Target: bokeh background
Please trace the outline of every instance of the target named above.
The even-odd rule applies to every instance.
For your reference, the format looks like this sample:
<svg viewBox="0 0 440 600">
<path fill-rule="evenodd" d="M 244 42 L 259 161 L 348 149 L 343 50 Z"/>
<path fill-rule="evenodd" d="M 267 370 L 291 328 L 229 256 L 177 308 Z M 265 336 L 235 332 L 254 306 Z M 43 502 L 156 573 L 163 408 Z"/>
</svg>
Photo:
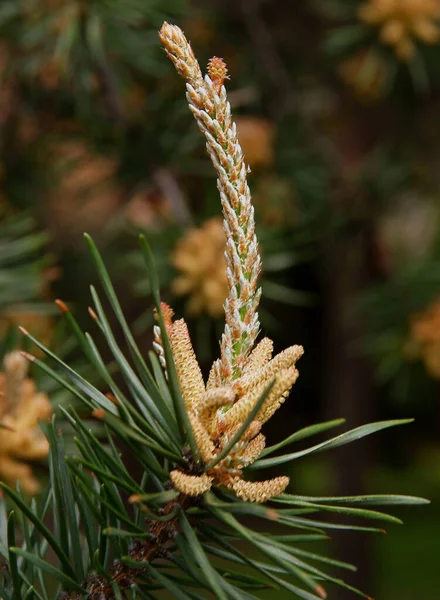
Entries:
<svg viewBox="0 0 440 600">
<path fill-rule="evenodd" d="M 263 0 L 1 0 L 0 11 L 0 354 L 22 344 L 15 327 L 18 322 L 70 360 L 79 360 L 57 324 L 54 298 L 66 300 L 86 329 L 90 327 L 88 285 L 96 280 L 81 233 L 90 232 L 104 254 L 128 318 L 147 353 L 151 346 L 152 304 L 137 248 L 137 233 L 146 232 L 156 256 L 165 298 L 189 322 L 194 343 L 206 369 L 217 355 L 225 286 L 220 208 L 214 174 L 184 98 L 184 87 L 160 46 L 157 33 L 164 19 L 183 27 L 203 66 L 213 54 L 224 57 L 229 69 L 228 93 L 248 163 L 263 258 L 262 332 L 274 339 L 278 350 L 297 342 L 305 345 L 299 380 L 289 401 L 271 422 L 268 435 L 273 442 L 293 429 L 342 416 L 350 427 L 381 419 L 415 417 L 415 422 L 328 454 L 298 463 L 290 474 L 295 493 L 319 495 L 350 495 L 367 493 L 403 493 L 430 497 L 431 506 L 400 511 L 405 527 L 391 526 L 385 536 L 351 533 L 333 536 L 327 551 L 360 566 L 350 581 L 379 600 L 437 600 L 440 547 L 440 117 L 440 2 L 436 0 L 304 0 L 300 2 Z M 69 402 L 64 393 L 45 383 L 54 403 Z M 337 600 L 353 597 L 337 590 Z"/>
</svg>

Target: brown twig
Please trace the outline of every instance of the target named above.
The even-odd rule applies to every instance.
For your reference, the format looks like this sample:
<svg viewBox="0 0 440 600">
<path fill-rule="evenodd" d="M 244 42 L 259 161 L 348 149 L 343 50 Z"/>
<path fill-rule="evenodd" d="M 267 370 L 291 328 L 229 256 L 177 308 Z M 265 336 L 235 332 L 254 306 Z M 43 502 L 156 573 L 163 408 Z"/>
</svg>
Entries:
<svg viewBox="0 0 440 600">
<path fill-rule="evenodd" d="M 92 573 L 82 585 L 87 588 L 87 600 L 115 600 L 114 591 L 111 584 L 116 583 L 120 590 L 128 589 L 141 576 L 147 573 L 147 568 L 135 568 L 128 566 L 116 559 L 110 569 L 108 578 Z M 149 532 L 152 537 L 148 540 L 136 539 L 129 552 L 129 556 L 133 561 L 150 563 L 157 558 L 165 558 L 169 556 L 168 545 L 173 539 L 177 532 L 177 526 L 178 514 L 167 521 L 151 521 Z M 162 516 L 170 515 L 177 506 L 187 510 L 195 500 L 181 493 L 177 499 L 169 502 L 162 510 Z M 64 594 L 64 600 L 81 600 L 81 596 L 75 592 Z"/>
</svg>

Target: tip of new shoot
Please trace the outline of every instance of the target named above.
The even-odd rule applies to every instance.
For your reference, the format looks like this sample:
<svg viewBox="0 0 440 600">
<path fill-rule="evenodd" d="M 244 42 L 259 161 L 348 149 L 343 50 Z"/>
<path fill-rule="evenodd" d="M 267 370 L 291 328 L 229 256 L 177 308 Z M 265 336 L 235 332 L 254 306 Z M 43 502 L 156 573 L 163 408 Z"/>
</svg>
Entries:
<svg viewBox="0 0 440 600">
<path fill-rule="evenodd" d="M 98 317 L 94 310 L 90 307 L 88 307 L 88 311 L 90 315 L 94 320 L 98 320 Z"/>
<path fill-rule="evenodd" d="M 214 56 L 209 60 L 207 68 L 208 75 L 212 82 L 218 94 L 224 83 L 225 79 L 230 79 L 225 61 L 222 58 Z"/>
<path fill-rule="evenodd" d="M 65 302 L 59 299 L 56 299 L 55 302 L 61 313 L 64 314 L 69 312 L 69 309 Z"/>
<path fill-rule="evenodd" d="M 18 326 L 19 329 L 24 335 L 29 336 L 29 332 L 22 326 Z"/>
<path fill-rule="evenodd" d="M 315 591 L 319 596 L 325 600 L 327 598 L 327 594 L 324 588 L 320 585 L 318 585 L 317 587 L 316 585 Z"/>
<path fill-rule="evenodd" d="M 34 362 L 36 359 L 36 357 L 26 352 L 22 351 L 21 350 L 20 354 L 29 361 L 32 362 Z"/>
<path fill-rule="evenodd" d="M 165 31 L 169 26 L 170 28 L 170 24 L 166 21 L 164 21 L 159 32 L 161 33 Z"/>
<path fill-rule="evenodd" d="M 141 496 L 138 494 L 132 494 L 128 499 L 129 503 L 133 504 L 141 501 Z"/>
</svg>

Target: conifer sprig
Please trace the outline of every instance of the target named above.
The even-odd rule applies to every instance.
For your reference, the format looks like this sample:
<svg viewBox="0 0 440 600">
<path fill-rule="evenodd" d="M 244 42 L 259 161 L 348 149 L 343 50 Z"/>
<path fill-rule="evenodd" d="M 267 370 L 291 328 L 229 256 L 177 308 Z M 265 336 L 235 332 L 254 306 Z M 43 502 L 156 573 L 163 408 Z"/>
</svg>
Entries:
<svg viewBox="0 0 440 600">
<path fill-rule="evenodd" d="M 371 505 L 424 504 L 427 500 L 405 496 L 314 498 L 284 492 L 290 479 L 285 475 L 263 481 L 247 481 L 244 476 L 247 468 L 261 469 L 298 460 L 312 453 L 333 448 L 407 421 L 389 421 L 367 425 L 321 443 L 283 455 L 276 454 L 283 448 L 342 424 L 340 419 L 299 430 L 283 441 L 266 449 L 261 427 L 283 403 L 298 375 L 296 365 L 303 348 L 295 345 L 272 358 L 273 344 L 266 337 L 253 347 L 258 331 L 258 293 L 256 285 L 260 266 L 245 168 L 222 83 L 227 74 L 221 59 L 211 60 L 205 80 L 180 29 L 165 24 L 160 37 L 179 72 L 189 81 L 188 96 L 194 113 L 211 146 L 210 153 L 217 170 L 228 238 L 230 293 L 226 307 L 226 324 L 221 359 L 215 362 L 205 384 L 184 320 L 173 321 L 172 309 L 161 304 L 158 279 L 146 240 L 140 240 L 156 305 L 155 348 L 160 358 L 153 357 L 151 369 L 134 339 L 101 256 L 91 239 L 87 238 L 105 295 L 119 328 L 114 332 L 99 292 L 91 288 L 94 307 L 89 310 L 96 329 L 84 335 L 65 303 L 57 302 L 83 353 L 102 378 L 102 389 L 96 387 L 23 329 L 23 333 L 47 355 L 47 363 L 29 354 L 23 354 L 79 399 L 105 427 L 105 438 L 98 438 L 73 409 L 61 410 L 75 432 L 76 455 L 66 456 L 63 439 L 54 420 L 41 426 L 49 444 L 50 487 L 43 501 L 27 503 L 21 491 L 0 483 L 7 499 L 0 500 L 0 554 L 7 565 L 0 574 L 0 595 L 6 600 L 119 600 L 150 599 L 165 591 L 182 600 L 215 597 L 221 600 L 258 598 L 259 589 L 286 590 L 294 597 L 309 600 L 327 598 L 327 585 L 339 585 L 365 598 L 369 598 L 344 581 L 338 570 L 354 570 L 351 566 L 297 547 L 301 544 L 326 538 L 326 528 L 378 532 L 382 528 L 324 522 L 316 513 L 334 512 L 392 523 L 401 522 L 391 515 L 370 509 Z M 101 335 L 119 370 L 118 377 L 105 364 L 94 335 Z M 266 520 L 293 530 L 282 537 L 264 529 Z M 241 522 L 242 516 L 262 520 L 257 530 Z M 246 542 L 254 549 L 250 557 L 237 547 L 236 541 Z M 127 466 L 136 460 L 141 474 L 135 477 Z M 46 515 L 53 512 L 53 528 L 48 528 Z M 16 531 L 17 513 L 22 517 L 23 528 Z"/>
</svg>

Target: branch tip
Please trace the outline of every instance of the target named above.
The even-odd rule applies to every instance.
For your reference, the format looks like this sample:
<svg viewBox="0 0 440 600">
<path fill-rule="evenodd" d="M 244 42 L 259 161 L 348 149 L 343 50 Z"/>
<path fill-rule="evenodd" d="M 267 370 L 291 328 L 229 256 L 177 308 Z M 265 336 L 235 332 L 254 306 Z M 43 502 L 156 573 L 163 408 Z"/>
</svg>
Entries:
<svg viewBox="0 0 440 600">
<path fill-rule="evenodd" d="M 221 58 L 214 56 L 208 61 L 207 71 L 217 93 L 219 92 L 224 83 L 225 79 L 230 79 L 225 61 Z"/>
</svg>

